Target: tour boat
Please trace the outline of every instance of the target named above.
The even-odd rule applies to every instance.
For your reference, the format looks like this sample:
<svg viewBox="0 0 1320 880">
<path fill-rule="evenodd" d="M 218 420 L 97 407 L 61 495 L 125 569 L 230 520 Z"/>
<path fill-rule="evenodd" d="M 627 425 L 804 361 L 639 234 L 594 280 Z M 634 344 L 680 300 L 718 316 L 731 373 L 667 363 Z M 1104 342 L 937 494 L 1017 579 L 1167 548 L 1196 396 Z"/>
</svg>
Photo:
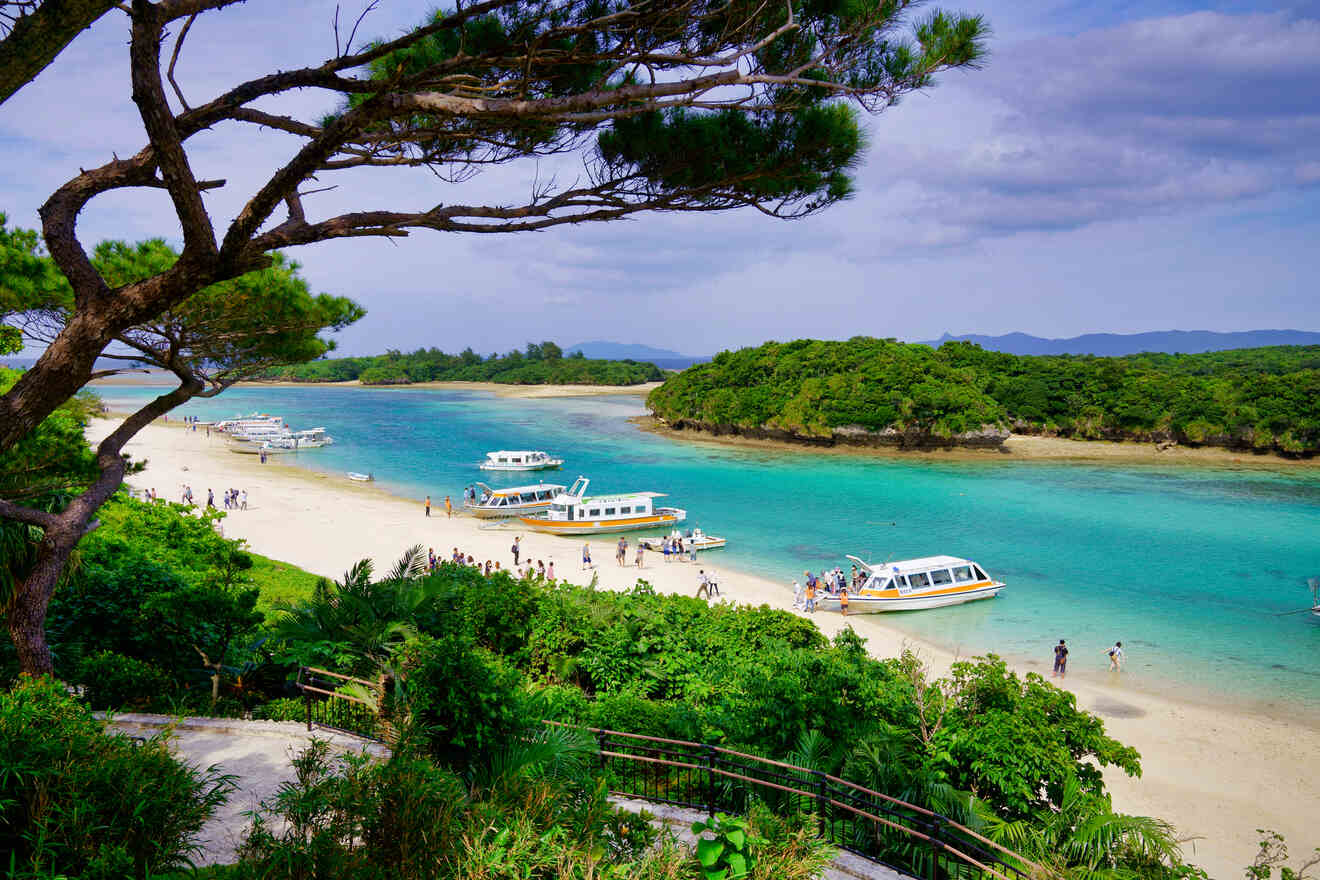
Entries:
<svg viewBox="0 0 1320 880">
<path fill-rule="evenodd" d="M 480 469 L 492 471 L 529 471 L 559 468 L 564 464 L 564 459 L 554 458 L 542 451 L 517 450 L 519 451 L 500 450 L 486 453 L 486 460 L 479 464 Z"/>
<path fill-rule="evenodd" d="M 216 422 L 212 427 L 220 432 L 235 434 L 250 432 L 255 433 L 269 431 L 281 432 L 288 430 L 281 417 L 258 413 L 254 413 L 249 415 Z"/>
<path fill-rule="evenodd" d="M 646 549 L 658 552 L 662 550 L 663 541 L 681 540 L 685 552 L 694 545 L 697 551 L 726 547 L 727 539 L 706 534 L 699 528 L 685 530 L 675 529 L 668 535 L 661 538 L 640 538 L 641 545 Z"/>
<path fill-rule="evenodd" d="M 871 613 L 935 608 L 995 597 L 1006 585 L 989 577 L 979 565 L 970 560 L 949 556 L 934 556 L 872 566 L 853 556 L 849 556 L 867 576 L 859 589 L 849 591 L 849 613 Z M 817 607 L 824 610 L 840 610 L 839 595 L 818 592 Z"/>
<path fill-rule="evenodd" d="M 464 508 L 477 517 L 486 518 L 512 517 L 520 514 L 546 510 L 550 507 L 555 497 L 565 491 L 565 485 L 542 483 L 532 485 L 495 489 L 478 481 L 473 487 L 473 496 L 464 502 Z"/>
<path fill-rule="evenodd" d="M 519 521 L 533 530 L 559 535 L 583 535 L 670 527 L 686 520 L 686 511 L 675 508 L 654 506 L 654 499 L 664 497 L 663 493 L 643 492 L 587 497 L 585 493 L 590 481 L 584 477 L 579 477 L 567 492 L 556 496 L 548 510 L 537 516 L 520 516 Z"/>
<path fill-rule="evenodd" d="M 335 442 L 323 427 L 297 431 L 286 430 L 276 433 L 259 432 L 255 433 L 246 432 L 230 435 L 229 442 L 231 451 L 249 454 L 257 454 L 263 451 L 269 453 L 273 451 L 282 452 L 298 451 L 331 445 Z"/>
<path fill-rule="evenodd" d="M 369 473 L 347 472 L 347 475 L 350 480 L 360 482 L 369 482 L 374 480 L 374 475 Z"/>
</svg>

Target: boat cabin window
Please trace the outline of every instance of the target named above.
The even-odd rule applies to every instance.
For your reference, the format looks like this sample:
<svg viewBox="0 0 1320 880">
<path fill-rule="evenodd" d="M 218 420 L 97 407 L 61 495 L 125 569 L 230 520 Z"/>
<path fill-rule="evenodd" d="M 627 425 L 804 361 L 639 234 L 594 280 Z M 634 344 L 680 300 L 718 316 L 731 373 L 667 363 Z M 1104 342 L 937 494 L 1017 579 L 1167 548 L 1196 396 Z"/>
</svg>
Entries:
<svg viewBox="0 0 1320 880">
<path fill-rule="evenodd" d="M 881 590 L 888 589 L 891 585 L 889 578 L 882 578 L 878 576 L 872 576 L 871 580 L 864 586 L 868 589 L 877 590 Z"/>
<path fill-rule="evenodd" d="M 973 565 L 973 568 L 978 580 L 989 580 L 989 578 L 983 571 L 979 566 Z"/>
<path fill-rule="evenodd" d="M 910 585 L 915 588 L 927 587 L 931 585 L 930 580 L 927 574 L 923 572 L 917 572 L 907 576 Z"/>
<path fill-rule="evenodd" d="M 952 569 L 955 582 L 960 583 L 965 583 L 974 580 L 970 566 L 959 566 Z"/>
<path fill-rule="evenodd" d="M 501 463 L 507 463 L 508 459 L 505 457 L 501 457 L 497 460 Z"/>
<path fill-rule="evenodd" d="M 592 517 L 597 517 L 601 515 L 600 509 L 590 509 L 589 514 Z"/>
<path fill-rule="evenodd" d="M 567 505 L 561 504 L 552 504 L 552 510 L 558 513 L 564 513 L 567 509 Z"/>
<path fill-rule="evenodd" d="M 522 463 L 522 459 L 520 457 L 516 457 L 512 459 L 512 463 L 517 464 Z"/>
<path fill-rule="evenodd" d="M 621 514 L 626 514 L 631 513 L 632 509 L 630 506 L 624 506 L 619 509 Z"/>
<path fill-rule="evenodd" d="M 616 509 L 611 507 L 609 508 L 605 508 L 604 513 L 607 516 L 612 516 L 616 514 Z"/>
<path fill-rule="evenodd" d="M 952 577 L 949 571 L 945 569 L 938 569 L 930 573 L 933 584 L 937 586 L 943 586 L 952 583 Z"/>
</svg>

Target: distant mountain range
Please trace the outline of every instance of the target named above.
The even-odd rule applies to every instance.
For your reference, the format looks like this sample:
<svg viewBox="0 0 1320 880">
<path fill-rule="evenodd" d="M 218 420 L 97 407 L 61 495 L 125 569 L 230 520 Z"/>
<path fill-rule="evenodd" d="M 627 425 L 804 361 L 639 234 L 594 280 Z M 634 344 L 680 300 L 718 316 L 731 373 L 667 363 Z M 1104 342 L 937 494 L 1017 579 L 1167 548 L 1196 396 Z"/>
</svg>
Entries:
<svg viewBox="0 0 1320 880">
<path fill-rule="evenodd" d="M 587 358 L 614 360 L 631 360 L 641 362 L 650 362 L 663 369 L 683 369 L 694 364 L 709 360 L 711 358 L 686 355 L 670 350 L 652 347 L 644 344 L 603 341 L 590 341 L 571 346 L 566 346 L 564 350 L 567 355 L 580 350 Z"/>
<path fill-rule="evenodd" d="M 936 347 L 948 341 L 967 341 L 975 343 L 988 350 L 1020 355 L 1088 354 L 1104 356 L 1120 356 L 1145 352 L 1181 353 L 1187 354 L 1246 348 L 1286 345 L 1320 345 L 1320 332 L 1292 330 L 1263 330 L 1232 332 L 1192 331 L 1172 330 L 1131 334 L 1096 333 L 1063 339 L 1042 338 L 1018 332 L 997 336 L 969 334 L 955 336 L 945 333 L 940 339 L 923 343 Z"/>
</svg>

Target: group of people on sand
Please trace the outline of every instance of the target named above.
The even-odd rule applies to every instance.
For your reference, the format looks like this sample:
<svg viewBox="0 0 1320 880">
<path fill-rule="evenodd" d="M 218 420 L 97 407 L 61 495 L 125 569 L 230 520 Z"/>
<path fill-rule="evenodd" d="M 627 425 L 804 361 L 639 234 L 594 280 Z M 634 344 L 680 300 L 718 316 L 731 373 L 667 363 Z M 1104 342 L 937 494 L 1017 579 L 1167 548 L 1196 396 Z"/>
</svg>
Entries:
<svg viewBox="0 0 1320 880">
<path fill-rule="evenodd" d="M 817 601 L 822 595 L 839 598 L 841 613 L 846 616 L 848 612 L 850 590 L 855 592 L 864 580 L 864 576 L 853 565 L 850 579 L 838 566 L 831 571 L 823 571 L 818 574 L 807 571 L 803 571 L 803 582 L 793 581 L 794 596 L 793 609 L 814 613 L 817 609 Z"/>
<path fill-rule="evenodd" d="M 486 577 L 505 571 L 517 579 L 529 578 L 551 581 L 555 580 L 554 563 L 552 559 L 548 564 L 541 560 L 537 560 L 534 566 L 529 559 L 525 567 L 519 564 L 516 551 L 514 568 L 504 570 L 500 562 L 488 559 L 483 562 L 478 561 L 470 554 L 464 553 L 455 546 L 448 559 L 437 558 L 433 548 L 428 549 L 427 572 L 434 571 L 439 565 L 446 564 L 466 566 L 475 568 Z M 515 548 L 520 540 L 515 539 Z"/>
<path fill-rule="evenodd" d="M 452 502 L 450 496 L 446 495 L 444 499 L 443 504 L 447 517 L 452 518 L 453 510 Z M 432 507 L 431 496 L 427 495 L 425 498 L 424 507 L 425 516 L 429 518 L 431 514 Z"/>
<path fill-rule="evenodd" d="M 1065 639 L 1060 639 L 1054 650 L 1053 678 L 1065 678 L 1069 651 Z M 1109 672 L 1120 672 L 1124 662 L 1124 654 L 1121 641 L 1116 641 L 1114 645 L 1105 652 L 1109 660 Z"/>
<path fill-rule="evenodd" d="M 685 557 L 689 562 L 695 562 L 697 558 L 697 549 L 695 541 L 691 541 L 685 546 L 682 536 L 675 536 L 662 540 L 661 550 L 666 564 L 672 560 L 683 561 Z"/>
</svg>

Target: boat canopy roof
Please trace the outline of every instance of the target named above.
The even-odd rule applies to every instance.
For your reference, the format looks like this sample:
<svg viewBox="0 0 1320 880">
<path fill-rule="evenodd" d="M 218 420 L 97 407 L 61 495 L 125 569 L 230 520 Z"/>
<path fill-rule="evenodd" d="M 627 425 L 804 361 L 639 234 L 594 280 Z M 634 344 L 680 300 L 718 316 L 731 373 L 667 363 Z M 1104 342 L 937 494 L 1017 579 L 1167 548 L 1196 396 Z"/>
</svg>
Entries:
<svg viewBox="0 0 1320 880">
<path fill-rule="evenodd" d="M 591 504 L 622 502 L 640 498 L 651 498 L 666 497 L 666 493 L 645 491 L 639 492 L 621 493 L 586 497 L 566 494 L 556 498 L 556 503 Z"/>
<path fill-rule="evenodd" d="M 494 459 L 500 456 L 535 456 L 546 457 L 547 455 L 544 451 L 538 450 L 498 450 L 485 453 L 487 458 Z"/>
<path fill-rule="evenodd" d="M 971 560 L 945 555 L 939 555 L 908 560 L 896 561 L 885 563 L 866 563 L 854 556 L 848 556 L 866 570 L 880 574 L 891 573 L 896 570 L 901 574 L 957 566 L 973 564 Z"/>
<path fill-rule="evenodd" d="M 513 487 L 507 487 L 499 489 L 493 489 L 482 481 L 472 484 L 493 497 L 516 495 L 528 492 L 552 491 L 561 492 L 567 487 L 561 484 L 542 483 Z"/>
</svg>

